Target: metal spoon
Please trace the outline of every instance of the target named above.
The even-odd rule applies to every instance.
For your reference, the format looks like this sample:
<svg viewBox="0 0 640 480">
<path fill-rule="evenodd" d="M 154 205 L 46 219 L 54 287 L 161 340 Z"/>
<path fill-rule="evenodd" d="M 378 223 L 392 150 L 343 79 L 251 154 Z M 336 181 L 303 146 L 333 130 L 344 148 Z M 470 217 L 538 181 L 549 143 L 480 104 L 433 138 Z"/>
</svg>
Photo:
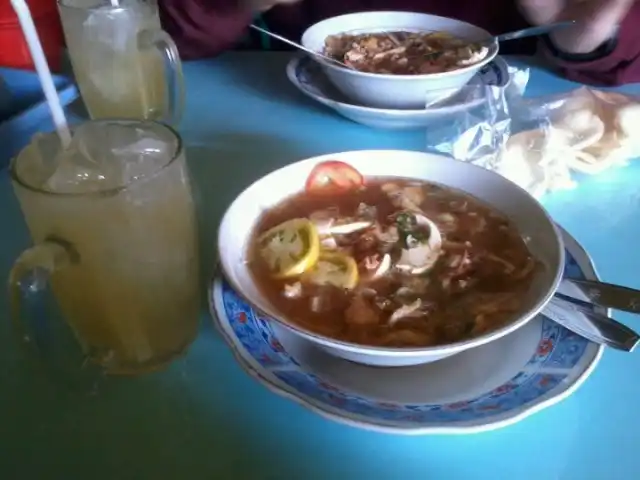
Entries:
<svg viewBox="0 0 640 480">
<path fill-rule="evenodd" d="M 575 333 L 598 344 L 602 344 L 621 351 L 632 352 L 640 340 L 640 336 L 634 331 L 625 325 L 607 316 L 594 312 L 591 307 L 585 307 L 554 297 L 543 309 L 542 314 Z"/>
<path fill-rule="evenodd" d="M 312 55 L 345 68 L 352 69 L 348 65 L 333 58 L 316 51 L 310 49 L 300 44 L 279 35 L 271 32 L 256 25 L 250 24 L 250 28 L 272 37 L 280 41 Z"/>
<path fill-rule="evenodd" d="M 635 314 L 640 314 L 640 290 L 637 290 L 623 286 L 588 280 L 569 279 L 565 278 L 562 282 L 567 282 L 577 287 L 581 293 L 585 295 L 589 302 L 571 297 L 565 300 L 581 305 L 589 305 L 589 303 L 606 308 L 611 308 Z"/>
<path fill-rule="evenodd" d="M 599 343 L 603 343 L 622 350 L 631 351 L 638 342 L 638 334 L 628 327 L 610 318 L 593 312 L 594 306 L 606 308 L 611 308 L 631 313 L 640 314 L 640 291 L 627 287 L 590 280 L 583 280 L 564 278 L 563 283 L 577 287 L 578 291 L 588 299 L 588 301 L 557 291 L 554 295 L 555 304 L 566 311 L 567 309 L 583 313 L 593 324 L 585 331 L 583 323 L 579 316 L 572 315 L 569 319 L 557 318 L 553 319 L 579 334 Z M 597 335 L 593 332 L 594 328 L 598 331 Z M 606 341 L 603 341 L 602 336 L 606 337 Z"/>
<path fill-rule="evenodd" d="M 508 41 L 547 34 L 553 31 L 569 27 L 577 23 L 573 20 L 571 21 L 567 21 L 557 22 L 545 25 L 531 27 L 490 37 L 475 41 L 469 41 L 467 45 L 478 47 L 506 42 Z M 439 55 L 449 50 L 446 48 L 435 51 L 426 53 L 423 56 Z"/>
<path fill-rule="evenodd" d="M 471 40 L 467 42 L 467 46 L 472 47 L 479 48 L 483 46 L 488 46 L 513 40 L 518 40 L 522 38 L 533 37 L 544 35 L 548 33 L 575 25 L 575 19 L 569 21 L 550 23 L 546 25 L 540 25 L 536 27 L 529 27 L 514 31 L 477 40 Z M 441 55 L 451 48 L 458 49 L 460 46 L 450 47 L 421 54 L 418 56 L 425 57 L 436 56 Z"/>
<path fill-rule="evenodd" d="M 575 25 L 576 21 L 572 20 L 573 21 L 563 21 L 539 26 L 531 27 L 495 36 L 488 40 L 490 42 L 495 42 L 500 43 L 513 40 L 535 36 L 539 36 L 550 33 L 553 31 L 569 27 Z"/>
</svg>

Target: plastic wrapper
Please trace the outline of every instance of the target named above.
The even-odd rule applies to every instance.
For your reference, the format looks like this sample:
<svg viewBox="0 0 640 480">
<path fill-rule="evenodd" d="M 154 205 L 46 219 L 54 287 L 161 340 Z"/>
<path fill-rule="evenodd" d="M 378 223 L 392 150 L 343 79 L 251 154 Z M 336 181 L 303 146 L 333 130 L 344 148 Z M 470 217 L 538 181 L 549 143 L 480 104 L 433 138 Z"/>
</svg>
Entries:
<svg viewBox="0 0 640 480">
<path fill-rule="evenodd" d="M 633 136 L 632 125 L 640 119 L 640 98 L 616 92 L 604 91 L 583 87 L 562 94 L 529 98 L 524 95 L 530 72 L 526 70 L 510 69 L 511 81 L 504 87 L 480 85 L 466 86 L 463 94 L 468 98 L 480 99 L 471 106 L 451 113 L 450 118 L 429 127 L 427 131 L 427 151 L 448 155 L 459 160 L 473 163 L 497 172 L 515 182 L 538 198 L 550 191 L 573 188 L 580 174 L 597 174 L 613 167 L 623 165 L 640 154 L 640 139 Z"/>
</svg>

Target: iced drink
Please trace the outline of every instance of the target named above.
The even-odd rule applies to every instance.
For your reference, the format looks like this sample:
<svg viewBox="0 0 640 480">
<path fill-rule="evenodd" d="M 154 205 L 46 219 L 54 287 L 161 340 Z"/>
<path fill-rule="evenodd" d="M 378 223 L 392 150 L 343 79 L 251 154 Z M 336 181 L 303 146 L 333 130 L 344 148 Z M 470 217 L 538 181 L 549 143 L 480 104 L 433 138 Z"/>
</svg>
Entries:
<svg viewBox="0 0 640 480">
<path fill-rule="evenodd" d="M 35 139 L 13 162 L 11 170 L 14 188 L 35 245 L 19 258 L 14 269 L 14 281 L 19 281 L 16 271 L 24 272 L 54 265 L 51 280 L 52 289 L 62 312 L 90 359 L 104 366 L 109 373 L 138 373 L 160 367 L 184 351 L 196 335 L 199 313 L 197 228 L 189 178 L 183 149 L 178 135 L 169 128 L 153 122 L 101 121 L 87 123 L 76 129 L 71 149 L 61 152 L 56 136 L 49 135 Z"/>
<path fill-rule="evenodd" d="M 180 62 L 176 47 L 170 37 L 161 29 L 155 0 L 120 0 L 116 8 L 107 0 L 59 0 L 59 7 L 67 45 L 77 83 L 88 111 L 92 119 L 109 118 L 127 118 L 160 120 L 176 124 L 182 108 L 182 75 Z"/>
</svg>

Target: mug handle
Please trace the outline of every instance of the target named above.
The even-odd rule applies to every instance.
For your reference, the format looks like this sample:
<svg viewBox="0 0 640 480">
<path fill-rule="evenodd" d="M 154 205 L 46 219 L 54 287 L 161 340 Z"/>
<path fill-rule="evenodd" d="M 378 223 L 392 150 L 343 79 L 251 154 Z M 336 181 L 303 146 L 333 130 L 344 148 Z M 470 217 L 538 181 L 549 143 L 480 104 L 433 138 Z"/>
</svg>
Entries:
<svg viewBox="0 0 640 480">
<path fill-rule="evenodd" d="M 141 32 L 138 38 L 138 44 L 141 49 L 146 49 L 153 48 L 158 50 L 164 61 L 165 73 L 165 81 L 167 98 L 166 99 L 167 111 L 163 115 L 160 121 L 167 124 L 175 126 L 180 122 L 183 114 L 185 98 L 185 93 L 184 80 L 181 60 L 176 46 L 172 38 L 163 29 L 154 29 Z"/>
<path fill-rule="evenodd" d="M 41 318 L 32 318 L 25 307 L 33 307 L 36 303 L 37 295 L 44 291 L 52 274 L 78 262 L 79 257 L 67 242 L 54 239 L 47 240 L 23 251 L 16 260 L 9 274 L 9 288 L 10 310 L 15 332 L 19 342 L 27 348 L 31 354 L 41 355 L 44 347 L 49 339 L 48 331 L 33 326 L 41 322 Z M 32 315 L 39 317 L 43 315 Z"/>
</svg>

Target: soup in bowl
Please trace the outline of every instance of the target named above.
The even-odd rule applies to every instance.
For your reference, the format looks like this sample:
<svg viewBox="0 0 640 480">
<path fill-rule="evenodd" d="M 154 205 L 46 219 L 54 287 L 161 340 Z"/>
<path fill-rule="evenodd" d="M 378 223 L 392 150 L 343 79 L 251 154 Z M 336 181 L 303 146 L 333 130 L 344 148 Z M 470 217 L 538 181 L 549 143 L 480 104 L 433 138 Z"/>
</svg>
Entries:
<svg viewBox="0 0 640 480">
<path fill-rule="evenodd" d="M 488 63 L 497 56 L 499 48 L 497 42 L 469 45 L 469 41 L 475 42 L 492 37 L 488 32 L 473 25 L 454 19 L 425 14 L 406 12 L 362 12 L 333 17 L 314 24 L 304 32 L 301 41 L 303 46 L 314 51 L 321 52 L 346 64 L 351 68 L 346 68 L 316 56 L 312 59 L 318 62 L 326 76 L 344 95 L 361 106 L 389 109 L 423 109 L 428 105 L 458 93 Z"/>
<path fill-rule="evenodd" d="M 330 35 L 325 41 L 324 54 L 344 64 L 350 68 L 364 73 L 402 75 L 419 75 L 449 72 L 481 62 L 489 53 L 489 47 L 481 43 L 473 43 L 444 31 L 425 32 L 399 31 L 392 30 L 374 33 L 346 34 Z"/>
<path fill-rule="evenodd" d="M 444 157 L 409 151 L 357 151 L 325 156 L 297 162 L 265 176 L 242 192 L 225 213 L 219 231 L 218 246 L 222 272 L 233 287 L 258 311 L 334 355 L 364 364 L 383 366 L 409 365 L 434 361 L 502 337 L 532 319 L 553 295 L 561 278 L 564 249 L 553 222 L 535 199 L 511 182 L 488 170 Z"/>
</svg>

